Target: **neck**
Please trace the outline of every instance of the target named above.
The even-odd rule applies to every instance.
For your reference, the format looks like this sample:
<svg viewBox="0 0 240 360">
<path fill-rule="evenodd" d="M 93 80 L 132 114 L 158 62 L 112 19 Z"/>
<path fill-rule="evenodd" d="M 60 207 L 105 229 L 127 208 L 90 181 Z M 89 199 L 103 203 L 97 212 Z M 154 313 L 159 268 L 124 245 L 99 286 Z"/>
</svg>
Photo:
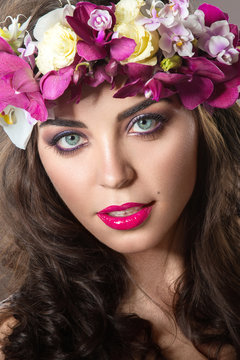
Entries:
<svg viewBox="0 0 240 360">
<path fill-rule="evenodd" d="M 171 305 L 174 292 L 174 283 L 183 272 L 184 270 L 184 256 L 183 252 L 184 246 L 184 231 L 182 223 L 179 222 L 171 229 L 164 239 L 160 239 L 158 246 L 139 253 L 127 254 L 125 255 L 129 266 L 129 275 L 133 285 L 130 288 L 131 296 L 141 291 L 148 295 L 153 301 L 159 304 L 163 302 Z"/>
</svg>

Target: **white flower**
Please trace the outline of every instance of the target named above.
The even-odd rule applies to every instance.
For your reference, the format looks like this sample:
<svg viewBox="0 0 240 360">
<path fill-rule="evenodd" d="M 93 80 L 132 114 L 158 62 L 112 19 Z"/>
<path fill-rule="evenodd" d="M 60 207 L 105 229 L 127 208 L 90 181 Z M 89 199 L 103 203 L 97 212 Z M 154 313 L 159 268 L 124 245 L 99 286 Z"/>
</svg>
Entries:
<svg viewBox="0 0 240 360">
<path fill-rule="evenodd" d="M 78 38 L 75 32 L 69 27 L 67 27 L 59 23 L 57 23 L 45 32 L 42 41 L 39 42 L 37 46 L 38 48 L 38 56 L 36 59 L 36 64 L 40 72 L 44 74 L 52 70 L 58 70 L 65 67 L 70 65 L 74 60 L 77 50 L 77 44 Z"/>
<path fill-rule="evenodd" d="M 134 21 L 140 13 L 140 10 L 143 5 L 144 7 L 145 1 L 143 0 L 121 0 L 117 3 L 116 7 L 115 16 L 116 16 L 117 24 L 128 23 Z"/>
<path fill-rule="evenodd" d="M 34 126 L 38 122 L 34 119 L 33 119 L 27 111 L 10 105 L 8 105 L 0 115 L 0 124 L 3 128 L 5 132 L 13 143 L 16 146 L 21 149 L 26 149 L 27 144 L 29 140 Z"/>
<path fill-rule="evenodd" d="M 30 17 L 21 25 L 19 22 L 19 17 L 22 15 L 18 15 L 15 19 L 10 16 L 7 17 L 6 20 L 9 18 L 12 22 L 7 29 L 6 27 L 2 28 L 0 28 L 0 35 L 4 40 L 8 42 L 15 52 L 17 52 L 18 48 L 23 44 L 25 33 L 31 19 L 31 17 Z"/>
<path fill-rule="evenodd" d="M 183 22 L 184 26 L 190 30 L 194 35 L 199 36 L 205 32 L 206 31 L 205 20 L 205 16 L 204 12 L 200 10 L 196 10 L 194 13 L 194 14 L 188 16 Z"/>
<path fill-rule="evenodd" d="M 38 20 L 34 29 L 33 34 L 36 40 L 41 41 L 43 40 L 44 34 L 48 29 L 53 27 L 55 24 L 59 23 L 64 26 L 66 27 L 70 27 L 65 17 L 68 15 L 72 17 L 75 7 L 70 5 L 67 5 L 63 8 L 56 9 L 46 14 Z"/>
</svg>

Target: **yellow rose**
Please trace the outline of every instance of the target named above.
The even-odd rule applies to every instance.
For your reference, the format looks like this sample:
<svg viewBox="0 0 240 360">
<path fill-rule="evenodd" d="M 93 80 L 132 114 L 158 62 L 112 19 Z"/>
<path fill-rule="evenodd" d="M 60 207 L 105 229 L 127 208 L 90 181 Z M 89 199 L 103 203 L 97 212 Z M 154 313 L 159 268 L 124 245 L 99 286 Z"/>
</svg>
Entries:
<svg viewBox="0 0 240 360">
<path fill-rule="evenodd" d="M 67 66 L 71 64 L 74 60 L 77 51 L 76 47 L 78 39 L 77 36 L 72 29 L 63 25 L 57 22 L 53 27 L 49 28 L 44 34 L 43 40 L 38 43 L 38 56 L 36 59 L 36 64 L 41 73 L 44 74 L 52 70 L 58 70 Z"/>
<path fill-rule="evenodd" d="M 123 23 L 115 26 L 114 31 L 116 31 L 119 37 L 123 36 L 135 40 L 136 44 L 137 44 L 134 53 L 127 59 L 120 63 L 124 64 L 133 62 L 148 65 L 155 66 L 157 63 L 157 59 L 156 54 L 159 48 L 159 35 L 157 31 L 151 32 L 145 29 L 145 27 L 134 22 L 130 23 Z"/>
<path fill-rule="evenodd" d="M 140 12 L 140 8 L 145 5 L 145 1 L 143 0 L 120 0 L 117 4 L 115 14 L 116 18 L 116 22 L 117 24 L 126 23 L 130 22 L 136 19 Z"/>
</svg>

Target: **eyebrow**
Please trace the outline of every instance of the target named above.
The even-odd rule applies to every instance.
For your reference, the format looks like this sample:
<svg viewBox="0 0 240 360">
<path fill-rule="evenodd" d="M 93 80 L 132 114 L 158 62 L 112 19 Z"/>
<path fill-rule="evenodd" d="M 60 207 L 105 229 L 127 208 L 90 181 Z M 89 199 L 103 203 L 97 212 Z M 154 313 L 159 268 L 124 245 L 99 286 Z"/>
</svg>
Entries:
<svg viewBox="0 0 240 360">
<path fill-rule="evenodd" d="M 74 127 L 81 128 L 87 128 L 87 126 L 82 122 L 77 120 L 73 120 L 60 118 L 55 118 L 57 119 L 49 119 L 44 122 L 41 123 L 39 127 L 41 128 L 49 125 L 54 126 Z M 148 107 L 154 103 L 156 103 L 156 101 L 151 99 L 147 99 L 122 112 L 117 116 L 117 120 L 120 121 L 128 117 L 133 115 L 139 111 L 144 109 Z"/>
</svg>

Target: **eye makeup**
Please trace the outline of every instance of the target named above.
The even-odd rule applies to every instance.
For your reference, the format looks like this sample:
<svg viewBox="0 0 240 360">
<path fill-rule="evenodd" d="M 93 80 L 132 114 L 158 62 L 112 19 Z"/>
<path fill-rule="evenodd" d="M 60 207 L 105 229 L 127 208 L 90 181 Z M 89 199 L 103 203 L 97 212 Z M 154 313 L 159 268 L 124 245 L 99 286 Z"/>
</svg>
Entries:
<svg viewBox="0 0 240 360">
<path fill-rule="evenodd" d="M 159 113 L 144 113 L 138 115 L 131 119 L 128 123 L 126 127 L 126 131 L 127 135 L 133 136 L 137 136 L 140 138 L 148 140 L 154 140 L 163 129 L 164 125 L 169 119 L 163 115 Z M 86 135 L 76 130 L 66 130 L 57 134 L 51 138 L 47 141 L 49 145 L 55 149 L 60 155 L 70 155 L 84 147 L 88 145 L 88 139 Z"/>
</svg>

